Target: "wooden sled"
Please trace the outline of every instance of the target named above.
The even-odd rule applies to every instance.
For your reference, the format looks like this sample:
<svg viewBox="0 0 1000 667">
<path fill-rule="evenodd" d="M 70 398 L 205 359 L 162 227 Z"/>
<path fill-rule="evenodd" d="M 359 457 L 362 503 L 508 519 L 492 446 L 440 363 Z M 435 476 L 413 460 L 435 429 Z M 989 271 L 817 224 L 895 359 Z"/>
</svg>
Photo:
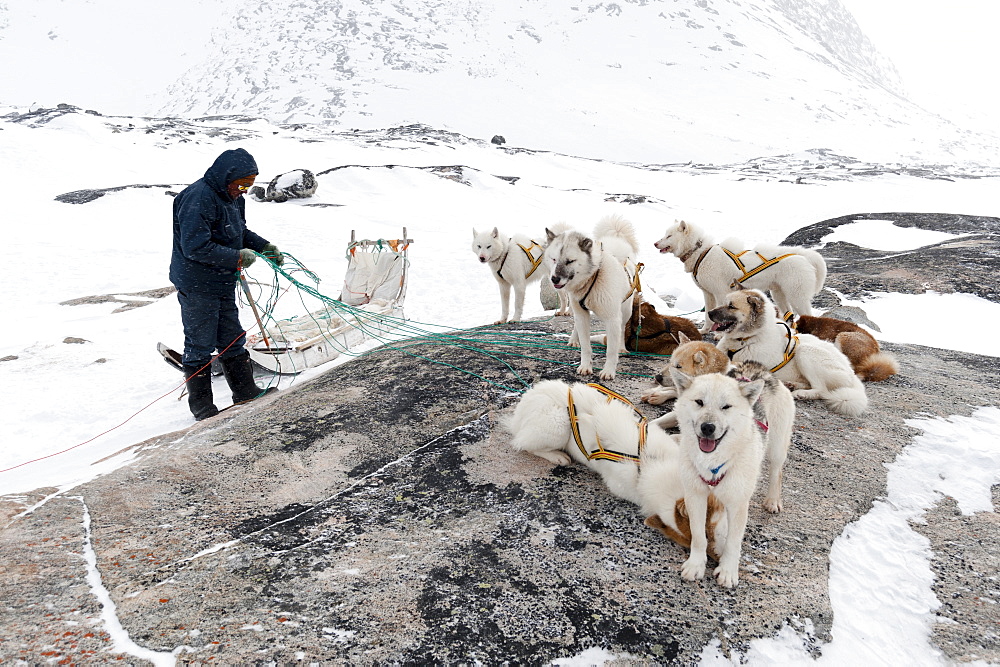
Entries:
<svg viewBox="0 0 1000 667">
<path fill-rule="evenodd" d="M 353 229 L 348 247 L 348 267 L 340 297 L 336 303 L 325 303 L 322 308 L 287 320 L 277 321 L 252 335 L 248 334 L 247 347 L 254 362 L 266 369 L 280 374 L 295 374 L 328 362 L 372 339 L 381 339 L 390 334 L 404 322 L 403 309 L 408 273 L 408 246 L 414 240 L 407 238 L 405 226 L 401 239 L 356 240 Z"/>
</svg>

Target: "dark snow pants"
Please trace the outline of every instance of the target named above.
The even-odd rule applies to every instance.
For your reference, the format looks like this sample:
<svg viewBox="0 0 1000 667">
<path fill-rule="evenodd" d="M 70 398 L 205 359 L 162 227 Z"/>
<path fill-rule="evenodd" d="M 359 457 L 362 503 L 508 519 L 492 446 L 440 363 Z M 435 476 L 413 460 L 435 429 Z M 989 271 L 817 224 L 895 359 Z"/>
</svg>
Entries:
<svg viewBox="0 0 1000 667">
<path fill-rule="evenodd" d="M 236 305 L 235 290 L 223 296 L 192 291 L 186 292 L 178 290 L 185 341 L 183 355 L 183 365 L 188 366 L 202 366 L 209 363 L 217 350 L 222 351 L 221 358 L 228 358 L 243 353 L 246 340 L 245 332 L 239 320 L 239 313 Z"/>
</svg>

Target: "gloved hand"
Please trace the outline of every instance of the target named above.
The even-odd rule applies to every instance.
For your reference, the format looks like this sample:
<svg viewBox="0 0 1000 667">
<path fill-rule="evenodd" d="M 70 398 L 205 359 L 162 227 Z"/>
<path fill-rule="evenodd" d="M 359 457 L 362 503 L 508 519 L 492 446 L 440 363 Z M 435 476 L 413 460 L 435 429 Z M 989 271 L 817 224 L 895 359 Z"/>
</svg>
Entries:
<svg viewBox="0 0 1000 667">
<path fill-rule="evenodd" d="M 276 245 L 272 243 L 268 243 L 264 245 L 261 254 L 278 266 L 282 266 L 284 261 L 283 254 L 278 249 Z"/>
<path fill-rule="evenodd" d="M 247 249 L 240 249 L 240 267 L 245 268 L 249 267 L 256 259 L 256 254 L 253 250 Z"/>
</svg>

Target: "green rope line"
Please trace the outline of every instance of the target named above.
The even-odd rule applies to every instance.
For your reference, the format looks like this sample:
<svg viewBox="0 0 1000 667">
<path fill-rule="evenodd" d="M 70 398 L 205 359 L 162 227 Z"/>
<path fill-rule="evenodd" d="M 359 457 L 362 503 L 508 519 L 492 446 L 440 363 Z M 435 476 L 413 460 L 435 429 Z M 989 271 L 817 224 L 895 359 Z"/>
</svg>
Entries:
<svg viewBox="0 0 1000 667">
<path fill-rule="evenodd" d="M 329 334 L 329 322 L 337 316 L 346 324 L 358 329 L 366 337 L 380 342 L 384 348 L 392 349 L 412 357 L 442 365 L 472 376 L 508 392 L 522 393 L 524 389 L 513 388 L 498 382 L 490 380 L 468 369 L 412 352 L 408 348 L 424 345 L 452 345 L 462 349 L 483 354 L 501 364 L 526 388 L 532 386 L 501 355 L 508 358 L 523 359 L 573 367 L 573 363 L 516 352 L 521 348 L 565 351 L 567 344 L 557 341 L 547 342 L 538 339 L 551 337 L 551 333 L 531 331 L 508 332 L 488 330 L 489 324 L 471 330 L 414 321 L 382 313 L 374 313 L 323 295 L 316 287 L 303 283 L 294 275 L 301 273 L 317 286 L 321 279 L 291 254 L 285 252 L 283 265 L 279 267 L 268 258 L 261 255 L 277 277 L 283 277 L 296 288 L 299 299 L 320 335 L 340 353 L 356 357 L 363 357 L 375 351 L 355 352 Z M 271 288 L 269 297 L 258 302 L 266 304 L 262 321 L 266 317 L 268 329 L 272 326 L 285 337 L 282 343 L 287 349 L 294 346 L 282 329 L 282 325 L 291 326 L 292 318 L 277 321 L 272 314 L 282 292 L 275 283 Z M 323 304 L 322 313 L 317 309 L 310 309 L 306 302 L 308 296 Z M 652 378 L 650 374 L 619 371 L 620 374 L 635 377 Z M 503 348 L 493 353 L 483 349 L 483 344 Z M 629 353 L 637 357 L 660 357 L 664 356 L 645 353 Z M 368 242 L 382 252 L 382 244 Z M 420 327 L 428 327 L 441 330 L 436 333 Z M 263 293 L 263 285 L 257 283 Z"/>
</svg>

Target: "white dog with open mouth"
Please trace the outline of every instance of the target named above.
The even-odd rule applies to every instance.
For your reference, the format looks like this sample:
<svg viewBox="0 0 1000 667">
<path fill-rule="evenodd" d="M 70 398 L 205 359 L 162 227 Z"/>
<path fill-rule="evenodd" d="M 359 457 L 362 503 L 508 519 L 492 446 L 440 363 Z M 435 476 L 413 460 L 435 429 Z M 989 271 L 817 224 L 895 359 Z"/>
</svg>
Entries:
<svg viewBox="0 0 1000 667">
<path fill-rule="evenodd" d="M 721 304 L 722 300 L 733 288 L 734 281 L 742 282 L 746 287 L 770 291 L 782 313 L 790 311 L 798 315 L 811 315 L 811 299 L 822 290 L 828 269 L 823 257 L 815 251 L 798 246 L 758 245 L 750 249 L 743 248 L 738 240 L 728 239 L 719 244 L 713 243 L 710 237 L 697 226 L 681 220 L 667 229 L 665 235 L 654 244 L 660 253 L 672 253 L 682 261 L 686 270 L 703 293 L 706 313 Z M 701 332 L 707 332 L 712 324 L 706 319 Z"/>
<path fill-rule="evenodd" d="M 796 399 L 823 400 L 831 410 L 850 417 L 857 417 L 867 409 L 868 401 L 864 385 L 854 372 L 849 359 L 831 343 L 808 334 L 799 334 L 778 315 L 773 304 L 762 291 L 746 289 L 741 288 L 727 295 L 722 305 L 708 312 L 708 317 L 714 324 L 713 329 L 723 334 L 717 345 L 735 363 L 751 360 L 763 364 L 778 379 L 794 387 L 792 394 Z"/>
<path fill-rule="evenodd" d="M 685 502 L 691 527 L 691 551 L 681 570 L 682 578 L 693 580 L 703 578 L 706 570 L 708 540 L 705 532 L 694 527 L 705 526 L 711 497 L 725 509 L 727 530 L 718 565 L 714 572 L 720 586 L 736 587 L 743 539 L 748 519 L 750 502 L 760 475 L 765 446 L 754 416 L 754 406 L 764 387 L 764 380 L 743 382 L 723 374 L 711 373 L 693 378 L 678 374 L 680 395 L 675 405 L 680 431 L 680 478 L 683 485 Z"/>
<path fill-rule="evenodd" d="M 581 463 L 600 474 L 607 488 L 615 495 L 639 505 L 648 525 L 685 548 L 691 547 L 691 532 L 681 478 L 681 455 L 675 437 L 658 428 L 648 426 L 646 420 L 627 399 L 601 386 L 550 380 L 537 383 L 523 395 L 512 413 L 502 418 L 502 425 L 512 435 L 510 443 L 513 449 L 528 452 L 558 465 Z M 707 536 L 709 553 L 716 559 L 726 543 L 727 525 L 721 506 L 711 502 L 701 533 Z"/>
<path fill-rule="evenodd" d="M 581 361 L 577 371 L 582 375 L 592 374 L 591 311 L 604 322 L 607 334 L 606 363 L 599 373 L 602 380 L 612 380 L 615 376 L 619 354 L 626 351 L 624 344 L 624 326 L 631 314 L 633 293 L 639 289 L 638 269 L 634 260 L 639 248 L 632 225 L 619 215 L 605 217 L 595 226 L 593 239 L 573 230 L 557 234 L 550 229 L 546 229 L 548 241 L 545 256 L 549 265 L 550 279 L 557 292 L 568 292 L 574 317 L 574 334 L 570 341 L 571 345 L 580 345 Z"/>
</svg>

